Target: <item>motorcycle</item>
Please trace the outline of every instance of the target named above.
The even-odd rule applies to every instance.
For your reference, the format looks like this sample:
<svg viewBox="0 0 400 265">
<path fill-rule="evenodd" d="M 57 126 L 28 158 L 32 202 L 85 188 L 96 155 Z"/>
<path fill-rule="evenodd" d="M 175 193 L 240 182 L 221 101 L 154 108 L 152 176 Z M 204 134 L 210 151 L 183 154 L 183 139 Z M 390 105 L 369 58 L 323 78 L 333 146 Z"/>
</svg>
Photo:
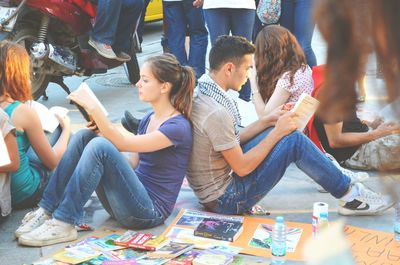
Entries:
<svg viewBox="0 0 400 265">
<path fill-rule="evenodd" d="M 32 94 L 33 98 L 37 99 L 43 95 L 47 100 L 46 89 L 50 81 L 60 85 L 69 94 L 69 89 L 62 80 L 67 76 L 89 76 L 100 73 L 105 73 L 109 69 L 117 67 L 123 63 L 117 60 L 104 58 L 95 51 L 88 45 L 89 33 L 92 28 L 92 24 L 96 15 L 96 5 L 94 0 L 0 0 L 0 41 L 6 39 L 24 46 L 31 58 L 32 76 L 31 74 Z M 129 53 L 131 60 L 126 63 L 126 70 L 129 81 L 133 84 L 139 80 L 139 67 L 135 51 L 134 44 Z"/>
</svg>

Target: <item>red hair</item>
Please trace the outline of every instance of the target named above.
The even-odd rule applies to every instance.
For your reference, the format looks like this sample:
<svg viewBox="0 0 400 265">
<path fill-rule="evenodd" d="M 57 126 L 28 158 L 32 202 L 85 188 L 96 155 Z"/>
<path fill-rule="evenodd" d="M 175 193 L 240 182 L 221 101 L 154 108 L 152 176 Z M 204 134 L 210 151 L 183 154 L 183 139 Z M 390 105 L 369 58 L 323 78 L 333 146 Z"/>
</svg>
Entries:
<svg viewBox="0 0 400 265">
<path fill-rule="evenodd" d="M 0 95 L 10 97 L 15 100 L 18 100 L 24 102 L 28 100 L 32 99 L 31 85 L 30 80 L 31 73 L 30 64 L 30 59 L 28 54 L 26 50 L 21 46 L 17 44 L 13 43 L 9 41 L 2 41 L 0 44 Z"/>
</svg>

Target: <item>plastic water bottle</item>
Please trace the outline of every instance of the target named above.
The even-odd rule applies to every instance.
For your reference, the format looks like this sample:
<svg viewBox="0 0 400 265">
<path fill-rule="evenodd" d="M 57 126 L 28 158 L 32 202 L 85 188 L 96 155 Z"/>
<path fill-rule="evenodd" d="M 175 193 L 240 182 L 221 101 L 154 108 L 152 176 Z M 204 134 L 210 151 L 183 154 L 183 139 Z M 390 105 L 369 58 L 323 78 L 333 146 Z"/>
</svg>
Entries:
<svg viewBox="0 0 400 265">
<path fill-rule="evenodd" d="M 282 216 L 278 216 L 277 218 L 276 216 L 276 222 L 274 226 L 273 225 L 272 238 L 272 244 L 271 248 L 272 252 L 272 264 L 275 265 L 285 264 L 286 246 L 286 226 L 284 222 L 284 218 Z"/>
<path fill-rule="evenodd" d="M 400 202 L 397 202 L 395 206 L 395 212 L 394 229 L 394 238 L 396 241 L 400 241 Z"/>
<path fill-rule="evenodd" d="M 323 230 L 329 227 L 328 217 L 328 213 L 326 212 L 321 212 L 320 215 L 318 226 L 318 230 L 317 234 L 318 233 Z"/>
</svg>

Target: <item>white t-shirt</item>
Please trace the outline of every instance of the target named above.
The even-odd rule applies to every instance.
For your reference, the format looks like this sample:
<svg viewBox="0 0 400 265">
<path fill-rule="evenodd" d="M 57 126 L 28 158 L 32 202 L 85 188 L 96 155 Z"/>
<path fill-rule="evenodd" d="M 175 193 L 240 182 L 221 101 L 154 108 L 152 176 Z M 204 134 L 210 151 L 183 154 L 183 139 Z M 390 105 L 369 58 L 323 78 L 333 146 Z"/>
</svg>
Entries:
<svg viewBox="0 0 400 265">
<path fill-rule="evenodd" d="M 203 7 L 203 9 L 225 8 L 229 8 L 252 9 L 256 9 L 255 2 L 255 0 L 204 0 Z"/>
</svg>

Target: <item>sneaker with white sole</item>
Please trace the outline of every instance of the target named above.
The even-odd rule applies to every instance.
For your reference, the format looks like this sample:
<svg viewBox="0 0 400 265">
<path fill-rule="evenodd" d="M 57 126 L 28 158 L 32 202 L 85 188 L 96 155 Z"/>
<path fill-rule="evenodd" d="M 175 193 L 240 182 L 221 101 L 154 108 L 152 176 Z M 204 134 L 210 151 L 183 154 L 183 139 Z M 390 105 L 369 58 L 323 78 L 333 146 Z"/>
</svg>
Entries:
<svg viewBox="0 0 400 265">
<path fill-rule="evenodd" d="M 369 178 L 369 174 L 366 172 L 354 172 L 348 169 L 342 167 L 333 156 L 328 153 L 325 153 L 326 157 L 329 158 L 332 162 L 342 173 L 343 174 L 347 176 L 351 179 L 351 182 L 349 183 L 353 184 L 358 182 L 362 182 L 368 179 Z M 327 193 L 327 191 L 320 185 L 318 183 L 316 189 L 317 187 L 318 192 L 323 193 Z"/>
<path fill-rule="evenodd" d="M 339 207 L 338 212 L 342 215 L 375 215 L 379 214 L 388 209 L 394 205 L 394 201 L 389 198 L 391 197 L 382 195 L 371 190 L 366 187 L 360 183 L 355 183 L 352 188 L 357 188 L 358 194 L 352 201 L 348 202 L 341 200 L 339 202 Z"/>
<path fill-rule="evenodd" d="M 362 182 L 368 179 L 369 178 L 369 174 L 366 172 L 354 172 L 348 169 L 342 167 L 338 162 L 331 154 L 327 153 L 325 153 L 326 157 L 330 159 L 335 166 L 345 175 L 349 177 L 350 177 L 351 181 L 352 184 L 358 182 Z"/>
<path fill-rule="evenodd" d="M 15 232 L 15 236 L 18 238 L 19 237 L 23 234 L 28 233 L 35 229 L 41 225 L 47 220 L 51 219 L 51 216 L 47 215 L 45 211 L 43 209 L 39 208 L 39 209 L 30 212 L 26 214 L 22 221 L 22 223 Z"/>
<path fill-rule="evenodd" d="M 46 221 L 40 226 L 28 233 L 21 235 L 18 240 L 18 243 L 22 245 L 39 247 L 44 246 L 51 245 L 59 243 L 72 241 L 77 239 L 78 235 L 77 236 L 77 231 L 73 225 L 66 225 L 60 224 L 60 222 L 54 219 Z"/>
<path fill-rule="evenodd" d="M 112 48 L 111 45 L 106 44 L 98 42 L 90 38 L 88 42 L 88 44 L 94 48 L 97 52 L 98 53 L 102 56 L 109 59 L 117 59 L 117 57 Z"/>
</svg>

